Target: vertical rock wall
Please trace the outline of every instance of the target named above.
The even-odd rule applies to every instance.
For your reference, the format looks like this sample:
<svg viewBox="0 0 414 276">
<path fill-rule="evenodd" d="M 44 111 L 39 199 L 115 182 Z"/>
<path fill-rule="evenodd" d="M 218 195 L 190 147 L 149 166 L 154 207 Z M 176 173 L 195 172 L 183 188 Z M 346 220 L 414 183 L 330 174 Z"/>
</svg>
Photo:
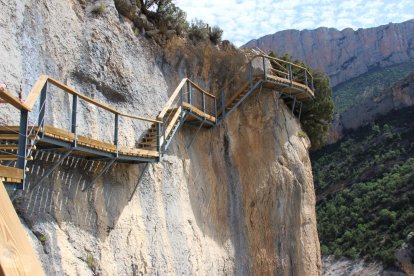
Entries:
<svg viewBox="0 0 414 276">
<path fill-rule="evenodd" d="M 29 188 L 17 197 L 15 205 L 26 224 L 48 275 L 85 275 L 97 273 L 104 275 L 173 274 L 237 274 L 320 275 L 320 257 L 315 215 L 313 181 L 308 153 L 309 141 L 301 136 L 299 123 L 274 92 L 254 92 L 221 126 L 210 129 L 203 129 L 194 137 L 198 127 L 185 126 L 179 132 L 162 162 L 148 165 L 116 164 L 86 192 L 81 191 L 104 166 L 105 161 L 88 161 L 70 156 L 43 184 L 35 184 L 58 157 L 54 153 L 38 152 L 29 166 Z M 127 112 L 152 118 L 168 99 L 169 86 L 178 84 L 170 72 L 161 72 L 154 46 L 143 37 L 136 37 L 130 25 L 119 18 L 112 1 L 102 1 L 106 6 L 104 14 L 98 16 L 90 12 L 94 5 L 72 0 L 10 1 L 0 0 L 5 15 L 0 18 L 0 79 L 8 84 L 10 91 L 18 91 L 21 84 L 25 97 L 40 73 L 45 73 L 64 81 L 79 91 Z M 110 132 L 111 118 L 85 104 L 79 127 L 91 130 L 95 138 L 107 138 Z M 62 127 L 70 123 L 68 114 L 70 99 L 57 91 L 48 101 L 49 123 Z M 143 126 L 125 123 L 123 136 L 126 144 L 133 145 Z M 1 105 L 1 124 L 15 120 L 12 110 Z"/>
</svg>

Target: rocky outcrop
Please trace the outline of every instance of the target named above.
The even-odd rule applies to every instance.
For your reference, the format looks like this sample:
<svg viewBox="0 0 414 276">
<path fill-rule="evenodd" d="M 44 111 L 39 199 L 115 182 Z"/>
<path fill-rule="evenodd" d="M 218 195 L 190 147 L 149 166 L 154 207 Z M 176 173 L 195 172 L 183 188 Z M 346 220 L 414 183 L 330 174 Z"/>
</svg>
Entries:
<svg viewBox="0 0 414 276">
<path fill-rule="evenodd" d="M 52 152 L 38 152 L 29 166 L 28 189 L 16 196 L 15 206 L 30 230 L 47 275 L 139 275 L 156 274 L 213 275 L 236 274 L 319 275 L 321 267 L 315 215 L 315 200 L 310 160 L 308 154 L 309 141 L 300 134 L 300 123 L 273 93 L 255 93 L 220 126 L 212 129 L 203 129 L 195 136 L 197 128 L 188 125 L 181 129 L 162 162 L 148 165 L 116 164 L 87 191 L 81 191 L 105 164 L 104 160 L 86 160 L 71 156 L 44 182 L 36 186 L 37 182 L 58 156 Z M 159 57 L 157 47 L 141 36 L 136 37 L 130 24 L 121 20 L 112 1 L 102 1 L 106 8 L 102 14 L 91 13 L 91 4 L 73 0 L 11 1 L 0 0 L 3 15 L 0 19 L 0 79 L 6 83 L 11 91 L 19 91 L 21 84 L 24 98 L 40 74 L 45 73 L 65 82 L 80 92 L 107 103 L 125 112 L 152 118 L 168 99 L 169 87 L 177 85 L 178 77 Z M 110 137 L 111 118 L 86 104 L 78 121 L 80 128 L 98 138 Z M 48 104 L 49 124 L 68 127 L 70 98 L 53 89 Z M 124 142 L 133 147 L 143 126 L 121 125 Z M 17 117 L 13 110 L 2 106 L 0 119 L 8 123 Z"/>
<path fill-rule="evenodd" d="M 315 69 L 320 69 L 327 73 L 333 86 L 362 74 L 373 68 L 383 67 L 412 60 L 414 59 L 414 19 L 403 23 L 396 24 L 392 23 L 386 25 L 373 28 L 353 30 L 348 28 L 341 31 L 331 28 L 319 28 L 315 30 L 285 30 L 250 41 L 242 47 L 258 47 L 267 52 L 272 51 L 280 55 L 287 53 L 297 59 L 305 61 L 308 65 Z"/>
<path fill-rule="evenodd" d="M 369 98 L 341 113 L 336 115 L 332 124 L 328 139 L 328 142 L 333 143 L 343 137 L 343 132 L 347 130 L 354 130 L 373 121 L 382 115 L 384 115 L 393 110 L 397 110 L 406 107 L 412 106 L 414 103 L 414 74 L 410 74 L 410 75 L 394 84 L 393 87 L 382 92 L 382 94 L 376 97 Z"/>
</svg>

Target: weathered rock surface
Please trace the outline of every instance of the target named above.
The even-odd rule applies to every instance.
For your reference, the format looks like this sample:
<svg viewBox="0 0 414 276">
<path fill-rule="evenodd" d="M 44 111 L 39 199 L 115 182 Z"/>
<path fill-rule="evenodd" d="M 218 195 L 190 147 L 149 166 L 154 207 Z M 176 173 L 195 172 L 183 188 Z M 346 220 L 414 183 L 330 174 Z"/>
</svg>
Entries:
<svg viewBox="0 0 414 276">
<path fill-rule="evenodd" d="M 254 93 L 242 106 L 227 118 L 224 124 L 213 129 L 202 129 L 192 142 L 197 128 L 188 126 L 180 130 L 163 162 L 147 165 L 116 164 L 86 192 L 81 191 L 103 167 L 105 161 L 88 161 L 70 156 L 44 183 L 34 186 L 57 157 L 54 153 L 38 152 L 29 167 L 28 189 L 16 197 L 15 206 L 30 229 L 39 238 L 34 240 L 47 275 L 122 275 L 155 274 L 215 275 L 234 274 L 320 275 L 321 266 L 315 214 L 315 200 L 311 167 L 308 154 L 309 140 L 299 137 L 300 123 L 273 93 Z M 169 88 L 178 84 L 174 71 L 164 72 L 160 68 L 167 68 L 157 56 L 156 48 L 142 37 L 136 37 L 129 23 L 122 23 L 112 1 L 102 1 L 106 6 L 105 12 L 99 16 L 92 14 L 88 3 L 72 0 L 12 1 L 0 0 L 3 15 L 0 19 L 0 80 L 6 82 L 11 91 L 17 91 L 22 84 L 24 98 L 39 75 L 45 73 L 64 81 L 80 92 L 105 102 L 125 112 L 153 118 L 167 100 Z M 112 118 L 85 104 L 79 119 L 79 128 L 96 138 L 111 139 Z M 52 115 L 47 123 L 62 127 L 69 127 L 70 98 L 59 92 L 51 89 L 47 112 Z M 123 144 L 133 146 L 145 125 L 122 122 Z M 17 112 L 1 105 L 1 123 L 15 121 Z"/>
<path fill-rule="evenodd" d="M 315 30 L 287 30 L 278 32 L 272 35 L 267 35 L 261 38 L 250 41 L 242 47 L 258 47 L 267 52 L 272 50 L 280 55 L 287 53 L 296 58 L 304 61 L 313 68 L 322 70 L 327 73 L 333 86 L 367 72 L 370 68 L 383 67 L 412 60 L 414 59 L 414 20 L 404 22 L 396 24 L 392 23 L 386 25 L 373 28 L 359 29 L 355 31 L 349 28 L 340 31 L 332 28 L 319 28 Z"/>
<path fill-rule="evenodd" d="M 324 256 L 323 259 L 323 276 L 404 276 L 412 274 L 407 274 L 401 271 L 383 269 L 385 268 L 382 265 L 377 263 L 371 263 L 360 259 L 352 260 L 345 258 L 335 259 L 334 256 Z"/>
<path fill-rule="evenodd" d="M 414 103 L 414 74 L 410 74 L 410 75 L 398 82 L 390 89 L 385 90 L 380 96 L 369 98 L 354 106 L 342 113 L 335 116 L 328 139 L 328 142 L 333 143 L 343 137 L 343 132 L 347 130 L 354 130 L 361 126 L 368 124 L 378 118 L 379 116 L 384 115 L 393 110 L 397 110 L 406 107 L 412 106 Z"/>
</svg>

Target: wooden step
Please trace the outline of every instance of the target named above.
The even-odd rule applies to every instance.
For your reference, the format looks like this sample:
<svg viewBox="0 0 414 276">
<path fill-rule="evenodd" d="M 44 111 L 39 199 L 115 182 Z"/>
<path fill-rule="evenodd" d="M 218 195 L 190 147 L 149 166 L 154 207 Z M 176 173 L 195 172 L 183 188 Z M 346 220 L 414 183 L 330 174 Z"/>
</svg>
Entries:
<svg viewBox="0 0 414 276">
<path fill-rule="evenodd" d="M 17 168 L 0 165 L 0 177 L 5 178 L 16 179 L 20 179 L 20 181 L 22 180 L 23 176 L 23 170 Z"/>
<path fill-rule="evenodd" d="M 19 135 L 17 134 L 0 134 L 0 140 L 17 140 L 19 139 Z"/>
<path fill-rule="evenodd" d="M 19 136 L 21 135 L 15 134 L 0 134 L 0 140 L 19 140 Z M 40 137 L 34 135 L 30 135 L 28 138 L 31 140 L 36 140 Z"/>
<path fill-rule="evenodd" d="M 156 146 L 156 141 L 154 142 L 140 142 L 139 145 L 144 146 Z"/>
<path fill-rule="evenodd" d="M 0 150 L 17 150 L 18 148 L 18 144 L 0 144 Z M 28 145 L 28 148 L 34 150 L 36 150 L 36 146 L 34 145 Z"/>
<path fill-rule="evenodd" d="M 0 160 L 5 161 L 16 161 L 18 158 L 18 156 L 14 155 L 0 155 Z"/>
</svg>

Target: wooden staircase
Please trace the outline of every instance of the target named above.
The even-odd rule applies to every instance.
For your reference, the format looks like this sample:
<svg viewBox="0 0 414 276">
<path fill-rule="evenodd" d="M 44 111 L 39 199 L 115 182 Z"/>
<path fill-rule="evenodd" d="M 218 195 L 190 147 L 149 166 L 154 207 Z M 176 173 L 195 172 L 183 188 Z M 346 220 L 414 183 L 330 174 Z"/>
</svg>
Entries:
<svg viewBox="0 0 414 276">
<path fill-rule="evenodd" d="M 174 91 L 163 108 L 155 119 L 150 119 L 123 113 L 105 104 L 80 94 L 70 87 L 48 76 L 42 75 L 33 87 L 24 103 L 6 91 L 0 91 L 0 97 L 20 111 L 20 126 L 0 126 L 0 179 L 9 184 L 16 184 L 14 189 L 24 189 L 27 162 L 33 160 L 33 151 L 38 150 L 57 151 L 61 156 L 52 167 L 52 170 L 58 167 L 65 158 L 70 155 L 93 160 L 108 160 L 106 170 L 114 162 L 137 163 L 144 163 L 160 161 L 179 128 L 185 123 L 207 127 L 213 127 L 222 122 L 229 113 L 237 108 L 245 98 L 259 87 L 286 94 L 300 101 L 304 101 L 313 97 L 313 81 L 311 74 L 303 67 L 264 55 L 256 55 L 245 65 L 252 69 L 252 61 L 258 58 L 263 59 L 263 73 L 253 76 L 251 69 L 246 82 L 233 94 L 226 96 L 221 93 L 221 108 L 218 108 L 218 101 L 216 97 L 209 93 L 187 78 L 183 79 Z M 114 142 L 110 143 L 79 135 L 76 128 L 77 124 L 77 101 L 83 101 L 102 109 L 114 115 Z M 61 129 L 44 124 L 47 103 L 46 98 L 49 86 L 54 86 L 72 96 L 72 122 L 70 131 Z M 127 118 L 148 124 L 148 128 L 141 136 L 135 148 L 120 147 L 118 139 L 119 117 Z M 39 125 L 27 126 L 28 116 L 36 102 L 39 102 L 39 116 L 35 119 Z M 273 61 L 283 68 L 279 70 L 268 70 L 276 74 L 268 73 L 265 67 L 265 59 Z M 303 70 L 302 75 L 293 77 L 291 68 L 296 66 L 295 72 Z M 305 83 L 296 82 L 299 79 L 304 79 Z M 47 177 L 49 170 L 40 182 Z"/>
</svg>

